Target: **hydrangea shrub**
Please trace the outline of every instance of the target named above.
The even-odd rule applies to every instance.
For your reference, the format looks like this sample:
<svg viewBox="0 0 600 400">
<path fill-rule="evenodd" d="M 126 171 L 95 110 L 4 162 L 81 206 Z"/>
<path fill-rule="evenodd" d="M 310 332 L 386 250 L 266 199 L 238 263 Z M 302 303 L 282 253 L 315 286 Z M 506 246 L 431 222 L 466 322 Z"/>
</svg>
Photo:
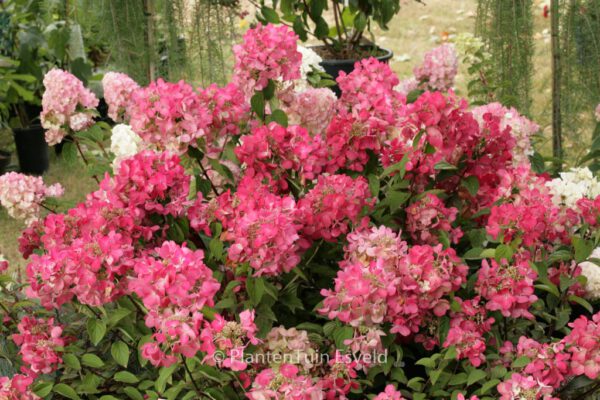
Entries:
<svg viewBox="0 0 600 400">
<path fill-rule="evenodd" d="M 49 81 L 44 114 L 61 123 L 47 139 L 54 143 L 68 132 L 99 182 L 98 189 L 73 208 L 39 217 L 39 206 L 46 196 L 60 194 L 39 181 L 20 181 L 10 174 L 0 185 L 1 200 L 27 219 L 28 226 L 18 241 L 28 263 L 25 283 L 11 279 L 5 261 L 0 262 L 2 351 L 9 363 L 2 362 L 1 399 L 237 399 L 518 400 L 583 398 L 600 388 L 600 265 L 600 183 L 583 167 L 553 178 L 533 171 L 529 138 L 538 127 L 517 112 L 495 103 L 473 109 L 450 89 L 456 69 L 451 45 L 432 52 L 415 72 L 414 89 L 410 94 L 388 66 L 370 58 L 359 62 L 352 73 L 339 75 L 340 99 L 326 89 L 309 87 L 300 72 L 307 69 L 293 33 L 283 26 L 266 25 L 250 30 L 235 51 L 236 61 L 232 84 L 194 89 L 190 84 L 158 81 L 142 88 L 123 74 L 107 74 L 103 84 L 114 128 L 100 122 L 82 130 L 70 123 L 78 113 L 93 115 L 83 86 L 65 72 L 53 72 L 65 82 L 59 91 Z M 94 161 L 109 169 L 101 176 Z"/>
</svg>

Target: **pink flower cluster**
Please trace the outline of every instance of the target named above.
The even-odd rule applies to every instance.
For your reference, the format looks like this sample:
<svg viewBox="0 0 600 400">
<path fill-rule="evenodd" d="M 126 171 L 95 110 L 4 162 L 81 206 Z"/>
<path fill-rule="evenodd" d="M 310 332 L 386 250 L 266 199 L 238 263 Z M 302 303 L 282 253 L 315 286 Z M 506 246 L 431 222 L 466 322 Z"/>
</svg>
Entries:
<svg viewBox="0 0 600 400">
<path fill-rule="evenodd" d="M 49 71 L 44 77 L 43 82 L 45 89 L 42 99 L 43 110 L 40 116 L 42 125 L 46 130 L 46 140 L 48 144 L 53 145 L 61 142 L 64 136 L 68 135 L 69 130 L 80 131 L 85 129 L 92 125 L 95 113 L 94 109 L 98 106 L 99 101 L 91 91 L 85 88 L 82 82 L 70 73 L 56 68 Z"/>
<path fill-rule="evenodd" d="M 500 262 L 483 260 L 481 268 L 478 273 L 478 277 L 476 285 L 476 290 L 481 296 L 487 300 L 486 308 L 491 311 L 500 311 L 505 317 L 534 319 L 533 315 L 529 311 L 529 307 L 538 299 L 534 292 L 534 282 L 537 278 L 537 274 L 529 264 L 528 259 L 520 259 L 511 262 L 506 260 Z"/>
<path fill-rule="evenodd" d="M 501 396 L 498 400 L 513 400 L 517 399 L 536 400 L 560 400 L 552 396 L 554 389 L 541 383 L 531 376 L 523 375 L 515 372 L 509 379 L 498 384 L 497 389 Z"/>
<path fill-rule="evenodd" d="M 305 128 L 298 126 L 292 126 L 285 128 L 274 122 L 253 129 L 252 133 L 241 138 L 242 143 L 235 149 L 236 156 L 246 166 L 245 176 L 252 177 L 283 190 L 288 189 L 287 178 L 293 178 L 290 173 L 296 172 L 302 181 L 315 179 L 322 171 L 327 161 L 327 154 L 320 136 L 311 137 Z"/>
<path fill-rule="evenodd" d="M 563 342 L 571 354 L 570 365 L 571 373 L 575 375 L 585 375 L 590 379 L 597 379 L 600 375 L 600 342 L 598 339 L 600 336 L 600 313 L 596 313 L 591 320 L 584 316 L 581 316 L 577 319 L 569 324 L 572 329 L 569 335 L 564 338 Z"/>
<path fill-rule="evenodd" d="M 223 225 L 224 230 L 221 239 L 230 243 L 228 251 L 228 260 L 234 267 L 246 262 L 254 269 L 257 276 L 264 275 L 277 275 L 283 272 L 288 272 L 300 262 L 300 237 L 298 233 L 300 226 L 297 215 L 298 209 L 292 196 L 280 196 L 270 193 L 266 187 L 250 178 L 246 178 L 238 185 L 238 191 L 232 196 L 228 191 L 219 197 L 220 210 L 217 216 Z"/>
<path fill-rule="evenodd" d="M 127 115 L 131 103 L 133 92 L 139 89 L 139 85 L 126 74 L 117 72 L 108 72 L 103 77 L 102 82 L 104 98 L 108 106 L 108 115 L 114 122 L 121 122 L 129 120 L 129 115 Z"/>
<path fill-rule="evenodd" d="M 30 375 L 37 376 L 37 374 L 48 374 L 56 370 L 58 366 L 62 361 L 58 348 L 65 346 L 66 342 L 62 336 L 63 328 L 59 325 L 55 325 L 53 317 L 47 320 L 24 316 L 18 325 L 19 334 L 14 334 L 12 338 L 16 345 L 20 347 L 19 353 L 23 362 L 30 371 Z"/>
<path fill-rule="evenodd" d="M 524 356 L 531 361 L 522 369 L 522 373 L 532 377 L 537 381 L 545 385 L 557 389 L 570 375 L 569 364 L 570 354 L 565 349 L 564 341 L 553 343 L 539 343 L 533 339 L 522 336 L 520 337 L 515 352 L 511 343 L 506 343 L 501 350 L 504 356 L 513 359 Z"/>
<path fill-rule="evenodd" d="M 41 177 L 30 176 L 14 172 L 10 172 L 0 176 L 0 204 L 7 209 L 8 214 L 12 217 L 18 219 L 22 219 L 28 225 L 39 219 L 41 208 L 46 197 L 59 197 L 63 195 L 64 191 L 61 185 L 57 183 L 46 187 Z"/>
<path fill-rule="evenodd" d="M 461 228 L 452 228 L 451 224 L 456 218 L 458 210 L 454 207 L 446 208 L 440 198 L 432 194 L 429 194 L 412 204 L 406 209 L 407 219 L 406 223 L 408 232 L 416 243 L 427 244 L 433 245 L 438 242 L 438 238 L 433 235 L 437 232 L 444 232 L 448 234 L 452 243 L 456 244 L 463 235 Z"/>
<path fill-rule="evenodd" d="M 353 326 L 372 326 L 388 321 L 392 323 L 391 332 L 407 336 L 418 331 L 424 320 L 429 316 L 442 317 L 449 309 L 449 303 L 445 296 L 458 289 L 466 280 L 467 267 L 461 264 L 453 249 L 443 250 L 441 246 L 414 246 L 406 249 L 405 244 L 398 242 L 390 232 L 385 232 L 386 244 L 384 254 L 393 254 L 392 257 L 374 258 L 363 258 L 363 262 L 357 260 L 352 255 L 340 264 L 341 268 L 335 280 L 335 287 L 331 290 L 323 289 L 322 294 L 325 298 L 320 312 L 330 319 L 336 318 Z M 378 237 L 380 232 L 375 230 L 361 237 L 353 236 L 350 240 L 355 241 Z M 396 251 L 401 250 L 397 253 L 387 253 Z"/>
<path fill-rule="evenodd" d="M 146 325 L 154 330 L 153 338 L 156 342 L 146 343 L 141 351 L 145 357 L 149 358 L 153 365 L 169 365 L 176 361 L 176 354 L 181 354 L 187 357 L 192 357 L 200 350 L 200 332 L 204 322 L 202 308 L 206 305 L 211 307 L 214 303 L 214 297 L 221 285 L 212 277 L 212 271 L 203 263 L 204 253 L 200 250 L 193 251 L 167 240 L 151 254 L 136 260 L 133 268 L 136 275 L 129 281 L 129 290 L 140 297 L 148 311 L 146 315 Z"/>
<path fill-rule="evenodd" d="M 35 249 L 44 248 L 45 254 L 33 254 L 26 271 L 30 286 L 27 291 L 30 296 L 41 300 L 42 305 L 48 308 L 60 306 L 75 297 L 83 304 L 99 306 L 112 301 L 124 294 L 127 289 L 126 277 L 131 273 L 136 255 L 144 251 L 143 243 L 147 242 L 149 250 L 157 246 L 151 242 L 155 235 L 164 236 L 164 232 L 150 217 L 154 215 L 180 215 L 186 208 L 190 177 L 185 174 L 177 156 L 166 153 L 156 153 L 145 151 L 123 161 L 117 175 L 113 178 L 106 177 L 100 184 L 101 189 L 89 195 L 86 201 L 64 214 L 51 214 L 42 223 L 36 224 L 26 231 L 20 243 L 25 256 L 29 256 Z"/>
<path fill-rule="evenodd" d="M 212 119 L 206 130 L 204 138 L 206 146 L 207 155 L 218 157 L 231 137 L 240 134 L 240 125 L 248 119 L 250 107 L 246 101 L 243 93 L 239 87 L 232 82 L 222 87 L 212 84 L 206 88 L 200 90 L 198 95 L 203 108 L 207 109 Z"/>
<path fill-rule="evenodd" d="M 235 371 L 241 371 L 247 368 L 246 360 L 244 358 L 244 350 L 249 345 L 257 345 L 260 341 L 256 336 L 258 329 L 255 324 L 255 311 L 245 310 L 239 314 L 239 322 L 226 320 L 217 314 L 213 320 L 202 333 L 202 350 L 207 353 L 205 360 L 210 366 L 219 363 L 224 367 Z M 225 356 L 219 359 L 215 357 L 218 352 Z"/>
<path fill-rule="evenodd" d="M 515 141 L 515 145 L 512 151 L 513 155 L 513 161 L 516 165 L 522 163 L 528 163 L 528 157 L 534 153 L 531 144 L 531 139 L 533 135 L 539 131 L 539 126 L 525 117 L 519 114 L 517 110 L 513 108 L 507 108 L 498 103 L 492 103 L 475 108 L 471 111 L 480 124 L 481 128 L 484 129 L 486 124 L 483 115 L 490 114 L 500 119 L 500 129 L 503 130 L 510 126 L 510 132 Z"/>
<path fill-rule="evenodd" d="M 543 180 L 538 179 L 528 187 L 523 187 L 517 196 L 513 196 L 512 201 L 497 205 L 492 207 L 486 227 L 487 233 L 496 239 L 502 240 L 506 244 L 517 238 L 521 238 L 525 246 L 536 246 L 544 244 L 569 243 L 570 228 L 578 222 L 577 210 L 570 210 L 566 212 L 552 202 L 552 196 L 543 184 Z"/>
<path fill-rule="evenodd" d="M 485 361 L 486 339 L 484 335 L 491 330 L 494 319 L 487 317 L 487 312 L 484 306 L 480 302 L 479 296 L 469 300 L 463 300 L 457 297 L 455 299 L 461 307 L 460 312 L 451 312 L 450 328 L 443 346 L 446 347 L 455 346 L 457 354 L 457 359 L 462 359 L 467 358 L 473 366 L 478 367 Z"/>
<path fill-rule="evenodd" d="M 423 62 L 420 66 L 414 69 L 414 74 L 416 79 L 421 82 L 422 86 L 427 90 L 440 91 L 446 91 L 452 88 L 455 77 L 458 71 L 458 59 L 455 48 L 452 44 L 444 44 L 433 49 L 425 54 Z"/>
<path fill-rule="evenodd" d="M 307 129 L 311 135 L 316 136 L 322 135 L 326 130 L 333 116 L 337 99 L 335 95 L 330 89 L 324 88 L 309 88 L 297 94 L 295 91 L 289 104 L 284 104 L 282 108 L 286 113 L 290 124 L 299 125 Z"/>
<path fill-rule="evenodd" d="M 158 79 L 147 87 L 134 91 L 131 100 L 131 106 L 128 112 L 132 129 L 146 142 L 156 145 L 159 149 L 180 152 L 185 152 L 188 146 L 197 147 L 197 140 L 205 136 L 211 121 L 211 113 L 191 86 L 183 81 L 172 83 Z"/>
<path fill-rule="evenodd" d="M 414 179 L 417 184 L 423 184 L 441 171 L 435 167 L 442 162 L 455 166 L 464 157 L 468 159 L 474 155 L 477 145 L 481 138 L 481 133 L 478 125 L 472 114 L 467 111 L 467 105 L 464 100 L 460 101 L 452 94 L 445 96 L 438 92 L 426 92 L 413 103 L 405 107 L 405 116 L 399 124 L 394 134 L 389 136 L 381 152 L 382 165 L 387 166 L 400 162 L 403 157 L 407 157 L 405 168 Z"/>
<path fill-rule="evenodd" d="M 341 73 L 337 80 L 342 94 L 337 106 L 339 112 L 333 117 L 326 134 L 327 147 L 331 157 L 328 172 L 332 173 L 341 168 L 346 168 L 356 171 L 362 171 L 368 160 L 368 150 L 377 151 L 387 135 L 394 131 L 399 119 L 399 112 L 404 103 L 404 99 L 393 87 L 398 83 L 398 79 L 387 64 L 380 62 L 373 58 L 369 58 L 356 63 L 355 68 L 350 74 Z"/>
<path fill-rule="evenodd" d="M 399 391 L 397 391 L 393 385 L 390 384 L 385 387 L 385 391 L 381 393 L 372 399 L 374 400 L 404 400 L 404 399 Z"/>
<path fill-rule="evenodd" d="M 297 49 L 297 35 L 286 26 L 269 24 L 265 25 L 259 24 L 256 28 L 250 29 L 244 34 L 243 43 L 232 47 L 235 59 L 234 74 L 234 82 L 238 84 L 248 96 L 265 88 L 270 80 L 292 81 L 300 78 L 300 67 L 302 63 L 302 55 Z"/>
<path fill-rule="evenodd" d="M 30 376 L 20 374 L 16 374 L 11 378 L 4 376 L 0 376 L 0 398 L 4 400 L 39 400 L 41 398 L 32 392 L 30 389 L 34 379 Z"/>
<path fill-rule="evenodd" d="M 367 216 L 361 220 L 360 216 L 364 208 L 371 208 L 375 200 L 371 196 L 367 181 L 364 177 L 358 177 L 354 179 L 346 175 L 320 175 L 317 183 L 298 203 L 300 218 L 304 225 L 302 232 L 306 237 L 315 240 L 323 239 L 327 241 L 331 241 L 348 232 L 350 223 L 355 224 L 365 224 L 368 220 Z"/>
<path fill-rule="evenodd" d="M 246 397 L 251 400 L 325 400 L 323 390 L 319 383 L 315 385 L 309 377 L 299 374 L 299 370 L 296 366 L 289 364 L 283 364 L 277 372 L 272 369 L 263 369 L 255 378 L 251 389 L 246 393 Z"/>
</svg>

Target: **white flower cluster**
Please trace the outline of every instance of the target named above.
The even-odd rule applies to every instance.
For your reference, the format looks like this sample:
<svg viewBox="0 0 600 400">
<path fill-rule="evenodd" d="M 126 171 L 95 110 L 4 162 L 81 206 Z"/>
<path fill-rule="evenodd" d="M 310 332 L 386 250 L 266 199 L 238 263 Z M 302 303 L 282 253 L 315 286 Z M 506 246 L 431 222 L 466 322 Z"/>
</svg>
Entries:
<svg viewBox="0 0 600 400">
<path fill-rule="evenodd" d="M 491 54 L 488 52 L 483 50 L 485 45 L 484 41 L 479 36 L 475 36 L 471 33 L 460 33 L 452 40 L 459 55 L 463 58 L 463 62 L 469 66 L 474 64 L 483 62 L 491 59 Z"/>
<path fill-rule="evenodd" d="M 141 150 L 140 147 L 141 139 L 132 129 L 129 125 L 123 124 L 116 124 L 112 130 L 110 151 L 116 156 L 113 162 L 113 167 L 116 171 L 121 160 L 128 158 L 136 154 Z"/>
<path fill-rule="evenodd" d="M 591 171 L 587 168 L 574 168 L 567 172 L 560 173 L 560 177 L 546 183 L 553 197 L 553 201 L 558 205 L 563 205 L 569 207 L 573 207 L 580 198 L 594 198 L 600 195 L 600 182 L 596 179 Z"/>
<path fill-rule="evenodd" d="M 298 50 L 302 55 L 302 62 L 300 70 L 301 74 L 301 79 L 306 80 L 309 73 L 314 69 L 318 71 L 324 71 L 321 65 L 322 59 L 314 50 L 298 45 Z"/>
<path fill-rule="evenodd" d="M 579 264 L 581 270 L 581 274 L 587 278 L 587 282 L 585 287 L 586 293 L 586 297 L 593 299 L 600 299 L 600 266 L 594 262 L 590 261 L 586 261 Z M 594 250 L 590 256 L 590 259 L 600 259 L 600 246 Z"/>
</svg>

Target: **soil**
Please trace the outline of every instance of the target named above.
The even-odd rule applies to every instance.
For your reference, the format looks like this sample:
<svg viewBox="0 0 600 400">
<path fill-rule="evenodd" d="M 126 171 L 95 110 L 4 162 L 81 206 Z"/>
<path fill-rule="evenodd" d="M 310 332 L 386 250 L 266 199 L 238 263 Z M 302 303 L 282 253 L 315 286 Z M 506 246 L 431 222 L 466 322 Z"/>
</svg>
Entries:
<svg viewBox="0 0 600 400">
<path fill-rule="evenodd" d="M 318 46 L 310 47 L 320 56 L 325 60 L 358 60 L 369 57 L 377 57 L 385 55 L 386 51 L 374 46 L 364 45 L 349 49 L 344 49 L 338 52 L 327 46 L 320 45 Z"/>
</svg>

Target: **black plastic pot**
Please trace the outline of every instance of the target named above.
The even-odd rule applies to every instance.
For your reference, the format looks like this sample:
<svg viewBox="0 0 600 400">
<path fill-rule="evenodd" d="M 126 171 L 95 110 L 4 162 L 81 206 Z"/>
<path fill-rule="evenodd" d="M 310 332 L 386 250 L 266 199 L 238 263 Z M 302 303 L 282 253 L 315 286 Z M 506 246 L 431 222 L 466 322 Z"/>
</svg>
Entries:
<svg viewBox="0 0 600 400">
<path fill-rule="evenodd" d="M 322 66 L 326 73 L 332 76 L 335 81 L 338 77 L 340 70 L 348 73 L 352 72 L 357 59 L 325 59 L 319 64 Z M 376 57 L 379 61 L 387 63 L 393 56 L 393 52 L 390 50 L 382 48 L 378 48 L 378 52 L 383 54 Z M 338 97 L 341 95 L 341 91 L 337 85 L 330 88 L 335 92 Z"/>
<path fill-rule="evenodd" d="M 6 173 L 11 161 L 11 153 L 7 151 L 1 150 L 0 151 L 0 175 Z"/>
<path fill-rule="evenodd" d="M 45 130 L 39 125 L 34 125 L 25 129 L 17 128 L 13 129 L 14 136 L 19 162 L 21 172 L 29 174 L 41 175 L 48 170 L 49 165 L 48 146 L 45 140 Z"/>
</svg>

